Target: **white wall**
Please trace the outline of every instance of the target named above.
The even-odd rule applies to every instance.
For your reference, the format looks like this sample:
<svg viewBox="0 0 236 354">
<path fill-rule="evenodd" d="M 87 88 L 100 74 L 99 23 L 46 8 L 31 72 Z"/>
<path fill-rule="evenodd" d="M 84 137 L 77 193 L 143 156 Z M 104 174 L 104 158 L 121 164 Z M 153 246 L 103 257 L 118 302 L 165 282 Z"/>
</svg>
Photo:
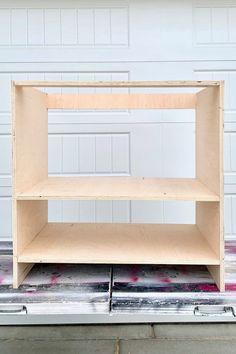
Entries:
<svg viewBox="0 0 236 354">
<path fill-rule="evenodd" d="M 156 0 L 62 1 L 25 1 L 0 1 L 0 226 L 0 239 L 11 239 L 11 194 L 10 89 L 10 80 L 15 79 L 82 80 L 145 80 L 224 79 L 226 84 L 225 105 L 225 231 L 228 237 L 236 237 L 236 60 L 236 1 L 190 0 L 161 1 Z M 103 112 L 89 111 L 80 113 L 67 111 L 68 112 L 53 112 L 49 118 L 49 168 L 51 174 L 67 174 L 86 173 L 126 175 L 194 176 L 194 117 L 191 112 L 169 111 L 133 111 Z M 182 203 L 176 208 L 175 202 L 130 202 L 126 201 L 88 202 L 50 202 L 50 219 L 67 221 L 178 222 L 192 222 L 194 209 L 192 203 Z"/>
</svg>

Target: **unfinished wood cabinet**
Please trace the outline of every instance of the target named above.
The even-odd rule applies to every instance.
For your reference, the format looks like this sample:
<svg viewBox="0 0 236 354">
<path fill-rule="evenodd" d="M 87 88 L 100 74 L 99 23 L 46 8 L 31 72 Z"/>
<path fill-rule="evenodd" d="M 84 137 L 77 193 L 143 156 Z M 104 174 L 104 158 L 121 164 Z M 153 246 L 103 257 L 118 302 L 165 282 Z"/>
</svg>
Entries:
<svg viewBox="0 0 236 354">
<path fill-rule="evenodd" d="M 13 286 L 17 288 L 35 263 L 92 263 L 173 264 L 206 265 L 220 290 L 224 291 L 224 247 L 223 224 L 223 82 L 215 81 L 204 82 L 200 81 L 157 82 L 13 82 L 12 88 L 13 134 L 13 207 L 14 261 Z M 71 177 L 48 177 L 48 109 L 179 109 L 194 109 L 196 113 L 196 178 L 149 178 L 140 176 L 124 177 L 107 176 Z M 49 199 L 108 200 L 187 200 L 196 202 L 196 223 L 192 225 L 154 224 L 88 224 L 48 223 L 48 203 Z M 45 87 L 80 87 L 158 88 L 158 93 L 135 93 L 129 91 L 125 93 L 75 93 L 46 93 L 41 89 Z M 194 92 L 188 93 L 174 92 L 176 88 L 194 88 Z M 161 92 L 161 88 L 171 88 L 171 93 Z"/>
</svg>

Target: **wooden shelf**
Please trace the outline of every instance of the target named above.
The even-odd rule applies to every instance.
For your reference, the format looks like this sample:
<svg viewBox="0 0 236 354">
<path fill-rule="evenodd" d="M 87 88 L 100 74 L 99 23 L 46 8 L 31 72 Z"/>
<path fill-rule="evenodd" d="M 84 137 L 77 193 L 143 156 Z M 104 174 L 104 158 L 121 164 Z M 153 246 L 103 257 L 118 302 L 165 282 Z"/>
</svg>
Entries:
<svg viewBox="0 0 236 354">
<path fill-rule="evenodd" d="M 145 264 L 180 264 L 219 265 L 220 261 L 203 236 L 196 225 L 153 224 L 80 224 L 58 223 L 48 223 L 42 230 L 22 252 L 18 257 L 18 262 L 28 263 L 92 263 Z"/>
<path fill-rule="evenodd" d="M 41 200 L 58 199 L 111 200 L 180 200 L 207 201 L 219 201 L 219 197 L 214 193 L 209 190 L 206 186 L 196 179 L 176 179 L 172 178 L 168 179 L 154 178 L 128 177 L 100 177 L 102 176 L 92 177 L 85 176 L 83 177 L 50 177 L 35 185 L 31 188 L 15 196 L 19 200 Z"/>
</svg>

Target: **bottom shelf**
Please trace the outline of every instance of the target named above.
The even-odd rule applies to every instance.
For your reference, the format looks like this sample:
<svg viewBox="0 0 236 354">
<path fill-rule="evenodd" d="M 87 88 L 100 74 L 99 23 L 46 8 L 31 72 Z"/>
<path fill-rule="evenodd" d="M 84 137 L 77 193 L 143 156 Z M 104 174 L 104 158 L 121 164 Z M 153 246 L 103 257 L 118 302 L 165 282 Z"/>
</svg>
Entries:
<svg viewBox="0 0 236 354">
<path fill-rule="evenodd" d="M 156 224 L 89 224 L 79 223 L 75 224 L 67 223 L 48 223 L 18 257 L 18 263 L 100 263 L 125 264 L 180 264 L 219 265 L 220 261 L 203 236 L 200 232 L 196 225 Z"/>
</svg>

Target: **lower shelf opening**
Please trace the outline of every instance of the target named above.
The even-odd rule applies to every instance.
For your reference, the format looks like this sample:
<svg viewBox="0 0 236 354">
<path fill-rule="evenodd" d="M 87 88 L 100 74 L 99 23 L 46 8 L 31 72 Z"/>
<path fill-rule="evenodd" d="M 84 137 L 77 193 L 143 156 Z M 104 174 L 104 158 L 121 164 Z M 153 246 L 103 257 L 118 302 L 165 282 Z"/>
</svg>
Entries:
<svg viewBox="0 0 236 354">
<path fill-rule="evenodd" d="M 18 263 L 83 263 L 122 264 L 157 264 L 219 265 L 220 261 L 196 225 L 162 224 L 111 224 L 107 223 L 103 224 L 65 223 L 48 223 L 35 237 L 28 245 L 18 257 Z"/>
</svg>

